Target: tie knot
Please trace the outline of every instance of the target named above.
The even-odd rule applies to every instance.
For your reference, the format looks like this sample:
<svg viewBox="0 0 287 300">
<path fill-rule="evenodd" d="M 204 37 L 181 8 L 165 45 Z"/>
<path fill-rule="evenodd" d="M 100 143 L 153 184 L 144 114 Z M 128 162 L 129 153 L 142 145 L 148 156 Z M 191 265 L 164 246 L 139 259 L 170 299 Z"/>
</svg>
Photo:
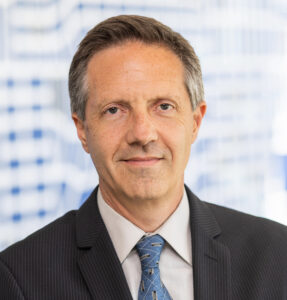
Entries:
<svg viewBox="0 0 287 300">
<path fill-rule="evenodd" d="M 155 235 L 151 236 L 144 236 L 136 245 L 136 249 L 140 258 L 141 264 L 143 270 L 149 268 L 154 268 L 158 267 L 161 252 L 165 242 L 163 238 L 159 235 Z"/>
</svg>

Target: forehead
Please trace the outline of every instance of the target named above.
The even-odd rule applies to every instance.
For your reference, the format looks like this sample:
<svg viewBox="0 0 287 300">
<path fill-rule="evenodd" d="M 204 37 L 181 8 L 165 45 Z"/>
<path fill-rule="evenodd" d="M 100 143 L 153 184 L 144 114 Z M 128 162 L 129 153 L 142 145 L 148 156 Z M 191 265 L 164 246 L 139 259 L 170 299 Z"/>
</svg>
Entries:
<svg viewBox="0 0 287 300">
<path fill-rule="evenodd" d="M 120 45 L 110 47 L 95 54 L 91 59 L 88 65 L 87 72 L 87 78 L 90 92 L 96 86 L 97 93 L 102 92 L 110 92 L 115 88 L 118 92 L 124 89 L 125 91 L 132 90 L 148 90 L 152 88 L 153 90 L 162 88 L 171 90 L 179 87 L 184 88 L 184 68 L 182 63 L 178 57 L 170 50 L 163 46 L 156 44 L 147 44 L 137 41 L 130 41 Z"/>
</svg>

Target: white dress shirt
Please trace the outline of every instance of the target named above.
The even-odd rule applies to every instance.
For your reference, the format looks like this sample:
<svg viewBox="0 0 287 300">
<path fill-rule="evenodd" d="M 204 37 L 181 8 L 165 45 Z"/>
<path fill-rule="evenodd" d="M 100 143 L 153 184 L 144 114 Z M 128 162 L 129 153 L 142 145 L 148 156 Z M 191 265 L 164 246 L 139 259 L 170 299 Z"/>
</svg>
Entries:
<svg viewBox="0 0 287 300">
<path fill-rule="evenodd" d="M 191 235 L 190 226 L 189 205 L 185 189 L 184 194 L 178 207 L 162 226 L 152 234 L 159 234 L 164 238 L 166 242 L 162 251 L 159 264 L 161 279 L 173 300 L 193 300 L 193 279 L 192 258 Z M 105 202 L 101 194 L 100 189 L 98 189 L 98 204 L 101 215 L 108 231 L 121 264 L 129 286 L 133 299 L 138 299 L 138 293 L 141 277 L 141 266 L 139 257 L 134 247 L 141 237 L 146 234 L 144 231 L 119 214 Z"/>
</svg>

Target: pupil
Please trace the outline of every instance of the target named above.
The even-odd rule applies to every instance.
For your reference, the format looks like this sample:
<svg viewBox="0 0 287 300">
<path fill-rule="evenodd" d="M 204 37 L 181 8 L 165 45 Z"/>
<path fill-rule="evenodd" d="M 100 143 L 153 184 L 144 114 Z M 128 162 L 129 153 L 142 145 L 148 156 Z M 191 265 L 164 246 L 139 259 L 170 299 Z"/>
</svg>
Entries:
<svg viewBox="0 0 287 300">
<path fill-rule="evenodd" d="M 115 114 L 117 112 L 118 108 L 116 107 L 111 107 L 113 108 L 109 108 L 109 112 L 112 114 Z"/>
<path fill-rule="evenodd" d="M 169 104 L 161 104 L 161 108 L 164 110 L 167 110 L 169 108 Z"/>
</svg>

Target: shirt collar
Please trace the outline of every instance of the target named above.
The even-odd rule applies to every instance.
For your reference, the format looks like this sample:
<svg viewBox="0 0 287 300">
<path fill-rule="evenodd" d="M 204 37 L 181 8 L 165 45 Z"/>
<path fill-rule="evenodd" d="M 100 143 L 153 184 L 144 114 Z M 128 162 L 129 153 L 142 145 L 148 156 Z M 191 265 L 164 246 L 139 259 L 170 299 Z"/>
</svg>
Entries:
<svg viewBox="0 0 287 300">
<path fill-rule="evenodd" d="M 168 243 L 187 263 L 192 264 L 191 238 L 190 221 L 190 215 L 189 204 L 187 196 L 185 189 L 184 188 L 184 193 L 181 201 L 177 209 L 173 213 L 165 222 L 161 227 L 157 229 L 155 233 L 161 235 Z"/>
<path fill-rule="evenodd" d="M 119 259 L 122 264 L 136 244 L 143 235 L 147 234 L 141 229 L 119 214 L 105 202 L 99 187 L 97 196 L 99 209 Z M 160 234 L 167 242 L 187 263 L 192 264 L 190 218 L 189 205 L 185 189 L 181 202 L 177 208 L 161 227 L 156 230 L 153 234 Z"/>
</svg>

